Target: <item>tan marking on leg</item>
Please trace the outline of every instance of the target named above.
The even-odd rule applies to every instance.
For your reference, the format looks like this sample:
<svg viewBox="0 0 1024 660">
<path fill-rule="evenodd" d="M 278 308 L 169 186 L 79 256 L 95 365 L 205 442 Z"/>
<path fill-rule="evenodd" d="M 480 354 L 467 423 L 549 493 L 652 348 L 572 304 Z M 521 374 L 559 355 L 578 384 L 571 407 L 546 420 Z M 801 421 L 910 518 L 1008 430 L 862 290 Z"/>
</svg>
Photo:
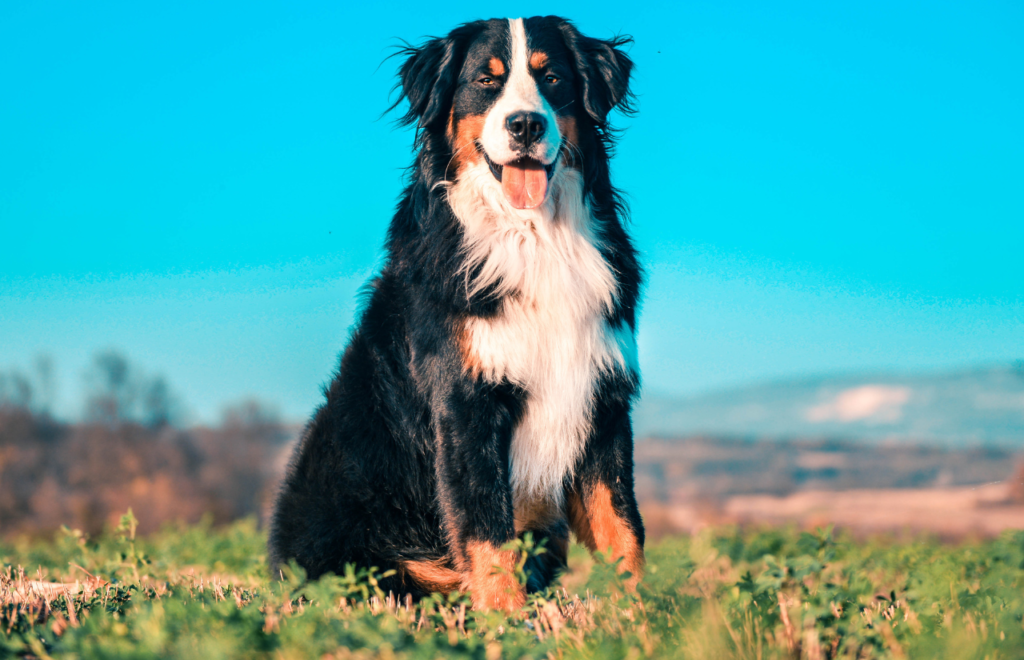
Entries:
<svg viewBox="0 0 1024 660">
<path fill-rule="evenodd" d="M 572 116 L 560 116 L 557 120 L 560 133 L 564 141 L 565 161 L 568 166 L 577 169 L 581 169 L 578 125 L 576 118 Z"/>
<path fill-rule="evenodd" d="M 505 74 L 505 68 L 504 63 L 500 59 L 496 57 L 492 57 L 489 61 L 489 71 L 492 76 L 501 76 Z"/>
<path fill-rule="evenodd" d="M 530 67 L 535 70 L 543 69 L 548 63 L 548 57 L 547 53 L 540 51 L 533 51 L 529 60 Z"/>
<path fill-rule="evenodd" d="M 458 590 L 462 584 L 463 576 L 458 572 L 450 568 L 445 559 L 427 560 L 405 561 L 399 562 L 399 569 L 403 578 L 407 577 L 417 586 L 425 591 L 447 593 Z"/>
<path fill-rule="evenodd" d="M 599 482 L 594 484 L 584 498 L 574 492 L 569 494 L 568 503 L 570 527 L 580 541 L 592 552 L 610 552 L 610 559 L 614 561 L 620 558 L 619 572 L 628 571 L 631 575 L 626 586 L 633 591 L 642 576 L 645 561 L 643 549 L 628 522 L 616 512 L 612 504 L 611 490 L 604 484 Z"/>
<path fill-rule="evenodd" d="M 525 589 L 519 585 L 514 575 L 516 552 L 501 550 L 490 542 L 472 541 L 467 544 L 466 549 L 470 564 L 468 573 L 464 576 L 463 587 L 470 591 L 474 609 L 482 610 L 496 609 L 512 612 L 519 609 L 525 602 Z"/>
</svg>

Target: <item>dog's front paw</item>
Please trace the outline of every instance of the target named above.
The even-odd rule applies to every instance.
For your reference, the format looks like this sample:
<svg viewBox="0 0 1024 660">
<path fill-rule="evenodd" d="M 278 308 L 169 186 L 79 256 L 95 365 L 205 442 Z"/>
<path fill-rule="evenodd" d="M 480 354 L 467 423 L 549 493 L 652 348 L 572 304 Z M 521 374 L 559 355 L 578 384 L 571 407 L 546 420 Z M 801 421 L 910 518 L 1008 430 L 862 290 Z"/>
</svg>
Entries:
<svg viewBox="0 0 1024 660">
<path fill-rule="evenodd" d="M 481 610 L 502 610 L 510 613 L 519 610 L 525 603 L 525 587 L 519 583 L 515 576 L 515 565 L 517 557 L 515 551 L 501 550 L 491 543 L 483 542 L 471 542 L 466 546 L 470 562 L 470 569 L 465 582 L 465 587 L 469 591 L 474 609 Z"/>
</svg>

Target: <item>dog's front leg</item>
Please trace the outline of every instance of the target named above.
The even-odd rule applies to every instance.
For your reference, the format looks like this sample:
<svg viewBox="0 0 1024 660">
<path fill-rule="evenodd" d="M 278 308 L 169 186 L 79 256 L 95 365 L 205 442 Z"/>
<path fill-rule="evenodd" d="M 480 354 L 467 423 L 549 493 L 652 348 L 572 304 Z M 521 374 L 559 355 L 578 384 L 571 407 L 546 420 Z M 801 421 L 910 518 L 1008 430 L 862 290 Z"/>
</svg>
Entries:
<svg viewBox="0 0 1024 660">
<path fill-rule="evenodd" d="M 612 561 L 621 560 L 618 566 L 619 572 L 628 572 L 630 576 L 626 583 L 627 588 L 633 591 L 644 573 L 644 529 L 635 498 L 633 474 L 633 442 L 628 399 L 623 398 L 618 401 L 605 399 L 595 410 L 594 431 L 570 488 L 566 492 L 570 526 L 579 541 L 586 545 L 590 551 L 607 553 Z"/>
<path fill-rule="evenodd" d="M 463 577 L 463 588 L 470 592 L 474 608 L 514 611 L 525 603 L 525 591 L 514 575 L 517 554 L 501 547 L 515 538 L 512 495 L 509 477 L 509 451 L 512 433 L 520 404 L 511 389 L 458 379 L 447 392 L 442 405 L 434 407 L 438 447 L 436 467 L 439 499 L 451 550 Z"/>
</svg>

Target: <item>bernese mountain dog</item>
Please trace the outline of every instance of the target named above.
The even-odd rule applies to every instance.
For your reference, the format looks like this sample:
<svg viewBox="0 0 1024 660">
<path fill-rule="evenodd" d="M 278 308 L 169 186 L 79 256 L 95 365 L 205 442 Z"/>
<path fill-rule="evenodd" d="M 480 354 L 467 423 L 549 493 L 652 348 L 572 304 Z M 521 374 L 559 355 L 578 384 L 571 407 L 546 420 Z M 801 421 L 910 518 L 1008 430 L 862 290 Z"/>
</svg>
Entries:
<svg viewBox="0 0 1024 660">
<path fill-rule="evenodd" d="M 591 550 L 608 553 L 635 586 L 644 566 L 644 531 L 634 495 L 631 405 L 640 385 L 635 336 L 641 271 L 635 250 L 623 226 L 624 204 L 610 180 L 609 161 L 614 139 L 608 113 L 633 111 L 627 38 L 604 40 L 583 36 L 569 20 L 551 16 L 467 22 L 448 35 L 402 51 L 398 102 L 409 102 L 402 121 L 416 125 L 416 159 L 387 234 L 385 266 L 368 286 L 360 317 L 332 382 L 294 452 L 270 523 L 269 552 L 273 567 L 293 559 L 312 577 L 342 572 L 346 563 L 395 571 L 380 586 L 401 595 L 468 590 L 475 608 L 514 610 L 524 603 L 526 592 L 545 588 L 565 566 L 570 532 Z M 547 541 L 547 551 L 529 560 L 525 589 L 513 575 L 517 554 L 502 546 L 528 532 Z"/>
</svg>

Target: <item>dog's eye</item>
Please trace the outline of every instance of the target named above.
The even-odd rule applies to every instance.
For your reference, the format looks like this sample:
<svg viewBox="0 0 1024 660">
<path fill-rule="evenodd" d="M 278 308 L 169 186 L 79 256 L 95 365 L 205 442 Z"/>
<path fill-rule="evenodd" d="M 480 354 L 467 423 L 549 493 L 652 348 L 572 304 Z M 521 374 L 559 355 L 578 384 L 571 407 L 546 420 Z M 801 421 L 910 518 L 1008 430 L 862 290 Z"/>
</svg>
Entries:
<svg viewBox="0 0 1024 660">
<path fill-rule="evenodd" d="M 557 76 L 549 74 L 550 75 L 547 75 L 545 79 L 547 83 L 552 84 L 556 83 L 560 80 Z"/>
<path fill-rule="evenodd" d="M 488 85 L 492 85 L 493 83 L 493 79 L 489 77 L 484 77 L 479 80 L 480 84 Z"/>
</svg>

